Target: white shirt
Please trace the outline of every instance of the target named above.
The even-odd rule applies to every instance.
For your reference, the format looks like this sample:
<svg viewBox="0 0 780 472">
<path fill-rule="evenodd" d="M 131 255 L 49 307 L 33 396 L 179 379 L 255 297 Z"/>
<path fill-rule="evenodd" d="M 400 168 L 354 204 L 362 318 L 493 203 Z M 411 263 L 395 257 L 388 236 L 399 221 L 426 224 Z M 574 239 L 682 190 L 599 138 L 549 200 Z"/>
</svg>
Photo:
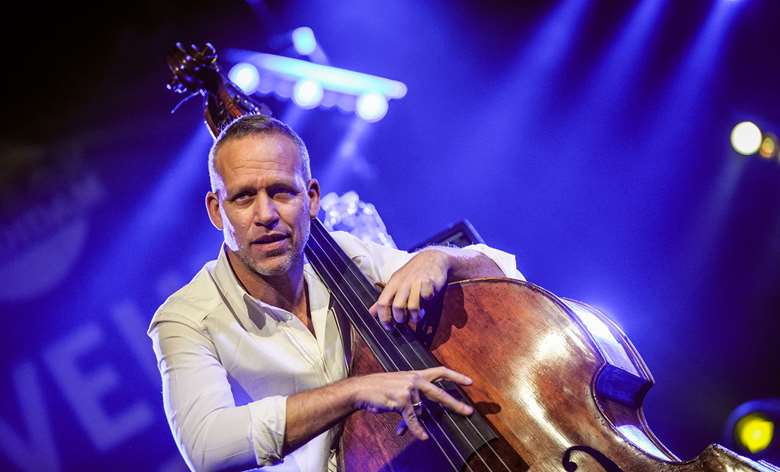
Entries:
<svg viewBox="0 0 780 472">
<path fill-rule="evenodd" d="M 286 456 L 282 456 L 287 396 L 341 380 L 348 375 L 342 343 L 334 314 L 329 308 L 330 297 L 326 287 L 309 264 L 305 264 L 304 274 L 315 336 L 290 312 L 255 299 L 245 291 L 233 273 L 223 248 L 217 260 L 208 262 L 189 283 L 169 297 L 153 316 L 149 330 L 162 379 L 164 408 L 173 436 L 184 459 L 193 471 L 262 466 L 274 471 L 322 471 L 335 466 L 334 429 L 324 432 Z M 347 233 L 335 231 L 332 235 L 347 254 L 373 283 L 386 283 L 392 274 L 412 257 L 410 253 L 360 240 Z M 514 256 L 482 245 L 468 246 L 492 258 L 507 276 L 522 279 L 516 268 Z M 247 404 L 237 406 L 231 384 L 241 388 L 252 400 Z"/>
</svg>

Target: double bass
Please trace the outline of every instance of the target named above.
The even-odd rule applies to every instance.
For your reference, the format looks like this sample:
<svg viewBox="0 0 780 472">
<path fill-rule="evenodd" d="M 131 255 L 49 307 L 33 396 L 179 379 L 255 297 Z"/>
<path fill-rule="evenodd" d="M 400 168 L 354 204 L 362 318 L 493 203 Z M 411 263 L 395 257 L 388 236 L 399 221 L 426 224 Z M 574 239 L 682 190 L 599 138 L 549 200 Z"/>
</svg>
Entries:
<svg viewBox="0 0 780 472">
<path fill-rule="evenodd" d="M 438 386 L 476 409 L 468 418 L 449 412 L 433 402 L 424 401 L 419 419 L 431 439 L 423 441 L 395 434 L 397 415 L 360 412 L 353 413 L 343 424 L 339 462 L 343 471 L 451 470 L 456 471 L 606 471 L 647 472 L 742 471 L 780 472 L 773 464 L 746 459 L 720 445 L 710 445 L 694 459 L 681 462 L 649 429 L 641 405 L 654 380 L 644 361 L 620 328 L 597 310 L 585 304 L 557 296 L 533 284 L 508 278 L 484 278 L 452 282 L 427 311 L 426 317 L 416 325 L 397 325 L 387 332 L 367 310 L 380 294 L 343 252 L 316 218 L 304 253 L 330 291 L 351 368 L 350 375 L 424 369 L 443 364 L 474 379 L 472 385 L 462 388 L 449 381 L 437 381 Z M 178 43 L 166 59 L 173 75 L 168 87 L 176 92 L 205 96 L 205 119 L 214 137 L 232 120 L 246 114 L 263 113 L 262 106 L 245 95 L 218 70 L 216 50 L 209 43 L 201 47 Z"/>
</svg>

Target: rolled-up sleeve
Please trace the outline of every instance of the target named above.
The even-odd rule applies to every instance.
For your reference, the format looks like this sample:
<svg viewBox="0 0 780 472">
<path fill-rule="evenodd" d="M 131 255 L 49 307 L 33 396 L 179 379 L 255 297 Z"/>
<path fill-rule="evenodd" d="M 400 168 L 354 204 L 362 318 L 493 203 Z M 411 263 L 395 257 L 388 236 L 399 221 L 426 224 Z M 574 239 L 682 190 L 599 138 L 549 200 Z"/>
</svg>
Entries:
<svg viewBox="0 0 780 472">
<path fill-rule="evenodd" d="M 464 249 L 469 249 L 477 251 L 490 258 L 496 264 L 506 277 L 512 278 L 525 281 L 525 277 L 517 268 L 515 256 L 506 252 L 490 247 L 484 244 L 475 244 L 464 247 Z"/>
<path fill-rule="evenodd" d="M 363 241 L 348 233 L 339 231 L 331 233 L 338 243 L 357 264 L 364 273 L 375 283 L 386 283 L 394 273 L 411 259 L 416 254 L 368 241 Z M 526 280 L 523 274 L 517 269 L 515 256 L 509 253 L 491 247 L 484 244 L 474 244 L 462 248 L 477 251 L 493 260 L 506 277 L 522 280 Z"/>
<path fill-rule="evenodd" d="M 281 461 L 285 428 L 286 396 L 270 396 L 242 406 L 236 406 L 226 371 L 219 359 L 214 345 L 208 337 L 194 326 L 174 321 L 163 321 L 153 325 L 149 332 L 157 359 L 162 381 L 164 407 L 171 430 L 180 451 L 190 469 L 198 471 L 239 469 L 270 465 Z"/>
</svg>

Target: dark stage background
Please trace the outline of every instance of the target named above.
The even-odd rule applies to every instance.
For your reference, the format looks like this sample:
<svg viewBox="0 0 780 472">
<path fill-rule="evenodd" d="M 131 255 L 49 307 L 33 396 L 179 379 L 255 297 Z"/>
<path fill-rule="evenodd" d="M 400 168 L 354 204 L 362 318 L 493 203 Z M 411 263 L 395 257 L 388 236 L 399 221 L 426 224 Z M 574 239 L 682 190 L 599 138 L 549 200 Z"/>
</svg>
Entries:
<svg viewBox="0 0 780 472">
<path fill-rule="evenodd" d="M 765 159 L 738 157 L 727 141 L 732 126 L 745 118 L 780 133 L 779 2 L 751 0 L 490 2 L 414 1 L 348 2 L 163 2 L 111 3 L 105 6 L 31 4 L 6 17 L 2 141 L 2 218 L 0 222 L 0 304 L 4 318 L 0 420 L 0 470 L 184 470 L 162 412 L 159 379 L 145 328 L 155 308 L 217 253 L 221 235 L 209 225 L 202 201 L 207 188 L 206 155 L 211 139 L 202 123 L 200 99 L 186 103 L 174 116 L 168 112 L 180 98 L 166 90 L 165 52 L 178 40 L 286 54 L 272 39 L 301 25 L 311 26 L 332 65 L 400 80 L 408 85 L 407 97 L 391 102 L 386 118 L 370 125 L 336 109 L 304 110 L 273 96 L 263 98 L 277 116 L 289 120 L 309 144 L 314 170 L 326 192 L 354 190 L 377 207 L 399 247 L 408 247 L 467 217 L 490 244 L 513 253 L 528 279 L 558 294 L 586 301 L 601 308 L 623 327 L 643 355 L 657 381 L 644 403 L 649 423 L 659 437 L 683 458 L 691 458 L 710 442 L 722 442 L 725 420 L 734 407 L 751 399 L 780 396 L 778 335 L 780 292 L 780 165 Z"/>
</svg>

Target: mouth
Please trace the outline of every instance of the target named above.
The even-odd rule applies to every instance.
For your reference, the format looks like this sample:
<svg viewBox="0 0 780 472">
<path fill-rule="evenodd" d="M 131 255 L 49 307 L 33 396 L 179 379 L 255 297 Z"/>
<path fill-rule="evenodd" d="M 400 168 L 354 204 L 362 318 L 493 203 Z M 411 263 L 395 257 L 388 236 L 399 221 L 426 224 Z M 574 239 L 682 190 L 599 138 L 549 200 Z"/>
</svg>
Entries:
<svg viewBox="0 0 780 472">
<path fill-rule="evenodd" d="M 252 245 L 267 253 L 279 250 L 285 250 L 288 244 L 289 239 L 289 235 L 278 233 L 271 233 L 262 236 L 252 241 Z"/>
<path fill-rule="evenodd" d="M 252 241 L 253 244 L 270 244 L 287 239 L 288 235 L 280 233 L 271 233 L 262 236 Z"/>
</svg>

